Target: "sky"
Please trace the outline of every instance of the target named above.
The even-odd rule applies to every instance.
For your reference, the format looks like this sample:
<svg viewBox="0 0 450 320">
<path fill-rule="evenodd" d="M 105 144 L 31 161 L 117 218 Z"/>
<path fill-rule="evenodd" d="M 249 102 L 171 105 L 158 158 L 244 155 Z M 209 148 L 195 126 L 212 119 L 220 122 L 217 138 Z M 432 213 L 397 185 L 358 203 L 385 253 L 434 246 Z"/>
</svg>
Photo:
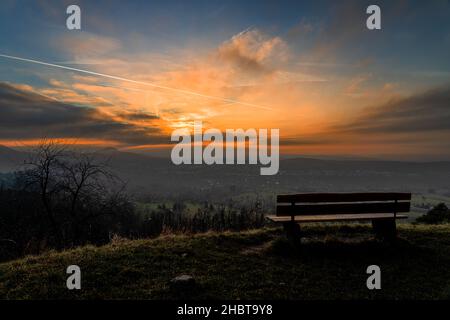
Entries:
<svg viewBox="0 0 450 320">
<path fill-rule="evenodd" d="M 260 0 L 156 1 L 50 1 L 2 0 L 0 6 L 0 54 L 51 64 L 47 65 L 0 56 L 0 144 L 10 146 L 33 144 L 44 137 L 70 140 L 82 145 L 107 146 L 129 151 L 156 152 L 171 148 L 170 135 L 177 128 L 191 128 L 194 121 L 202 121 L 204 128 L 233 129 L 279 129 L 281 153 L 300 155 L 340 155 L 389 159 L 450 160 L 450 1 L 264 1 Z M 75 3 L 81 8 L 81 30 L 68 30 L 66 8 Z M 375 3 L 381 8 L 381 30 L 368 30 L 366 8 Z"/>
</svg>

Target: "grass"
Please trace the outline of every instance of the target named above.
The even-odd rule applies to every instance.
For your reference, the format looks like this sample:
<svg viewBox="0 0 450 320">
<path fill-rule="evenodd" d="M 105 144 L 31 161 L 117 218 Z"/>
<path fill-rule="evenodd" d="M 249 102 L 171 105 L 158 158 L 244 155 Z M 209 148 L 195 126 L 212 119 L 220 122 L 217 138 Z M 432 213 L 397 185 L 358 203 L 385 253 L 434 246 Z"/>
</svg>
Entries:
<svg viewBox="0 0 450 320">
<path fill-rule="evenodd" d="M 450 299 L 450 225 L 430 226 L 404 224 L 398 226 L 401 239 L 395 247 L 374 240 L 367 225 L 349 225 L 312 225 L 304 227 L 305 239 L 301 251 L 294 250 L 284 239 L 280 229 L 270 228 L 238 233 L 210 233 L 190 236 L 180 235 L 165 236 L 151 240 L 118 241 L 103 247 L 89 246 L 61 252 L 51 252 L 38 256 L 32 256 L 16 261 L 0 264 L 0 299 L 177 299 L 181 298 L 198 299 Z M 382 273 L 382 290 L 369 291 L 366 287 L 366 267 L 372 264 L 380 265 Z M 82 272 L 82 290 L 66 290 L 66 267 L 72 264 L 80 265 Z M 168 284 L 172 278 L 182 274 L 188 274 L 195 277 L 198 286 L 186 289 L 174 289 Z"/>
</svg>

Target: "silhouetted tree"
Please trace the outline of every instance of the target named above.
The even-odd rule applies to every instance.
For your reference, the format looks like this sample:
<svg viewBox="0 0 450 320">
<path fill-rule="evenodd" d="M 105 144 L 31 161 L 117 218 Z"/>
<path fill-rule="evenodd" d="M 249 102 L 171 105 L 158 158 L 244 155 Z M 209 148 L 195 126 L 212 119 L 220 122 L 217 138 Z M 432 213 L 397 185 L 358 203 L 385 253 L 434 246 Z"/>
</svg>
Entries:
<svg viewBox="0 0 450 320">
<path fill-rule="evenodd" d="M 124 191 L 125 186 L 109 169 L 106 162 L 101 162 L 92 154 L 72 151 L 66 146 L 51 140 L 44 140 L 34 149 L 30 158 L 25 164 L 23 170 L 17 173 L 17 180 L 22 190 L 38 194 L 42 204 L 43 212 L 50 226 L 55 246 L 59 248 L 69 245 L 77 245 L 86 242 L 92 234 L 92 229 L 98 227 L 98 221 L 102 220 L 106 222 L 104 216 L 119 214 L 119 210 L 129 213 L 133 210 Z"/>
</svg>

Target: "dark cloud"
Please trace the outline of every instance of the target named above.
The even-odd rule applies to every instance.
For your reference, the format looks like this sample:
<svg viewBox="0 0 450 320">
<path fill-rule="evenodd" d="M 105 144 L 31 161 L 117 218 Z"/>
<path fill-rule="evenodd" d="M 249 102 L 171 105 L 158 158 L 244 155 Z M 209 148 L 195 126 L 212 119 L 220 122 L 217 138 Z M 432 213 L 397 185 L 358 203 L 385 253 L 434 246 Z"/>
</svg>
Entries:
<svg viewBox="0 0 450 320">
<path fill-rule="evenodd" d="M 301 146 L 322 145 L 328 145 L 338 143 L 339 141 L 338 139 L 322 136 L 314 135 L 316 136 L 300 137 L 289 137 L 281 138 L 280 143 L 280 145 L 285 146 Z"/>
<path fill-rule="evenodd" d="M 56 138 L 77 138 L 110 140 L 130 145 L 161 143 L 166 143 L 169 139 L 162 134 L 157 127 L 142 126 L 142 127 L 116 121 L 105 116 L 94 108 L 75 106 L 51 100 L 34 93 L 22 90 L 0 82 L 0 135 L 1 139 L 19 140 L 23 139 Z M 157 119 L 155 115 L 140 113 L 124 112 L 125 119 L 141 119 L 147 121 Z"/>
<path fill-rule="evenodd" d="M 396 147 L 402 148 L 424 156 L 438 155 L 437 160 L 447 156 L 450 144 L 450 86 L 436 88 L 407 97 L 395 99 L 384 104 L 368 108 L 347 123 L 340 123 L 330 127 L 325 132 L 296 137 L 285 137 L 280 140 L 280 146 L 319 146 L 326 147 L 330 146 L 351 145 L 357 146 L 381 145 L 390 150 Z"/>
<path fill-rule="evenodd" d="M 368 109 L 358 118 L 354 121 L 348 124 L 336 126 L 332 129 L 339 131 L 362 133 L 411 133 L 441 131 L 450 131 L 450 86 L 447 87 L 434 89 L 405 98 L 393 100 L 381 106 L 375 107 Z"/>
<path fill-rule="evenodd" d="M 157 115 L 143 112 L 130 112 L 126 111 L 128 112 L 124 112 L 117 114 L 117 115 L 127 120 L 134 121 L 148 121 L 160 119 L 159 118 Z"/>
</svg>

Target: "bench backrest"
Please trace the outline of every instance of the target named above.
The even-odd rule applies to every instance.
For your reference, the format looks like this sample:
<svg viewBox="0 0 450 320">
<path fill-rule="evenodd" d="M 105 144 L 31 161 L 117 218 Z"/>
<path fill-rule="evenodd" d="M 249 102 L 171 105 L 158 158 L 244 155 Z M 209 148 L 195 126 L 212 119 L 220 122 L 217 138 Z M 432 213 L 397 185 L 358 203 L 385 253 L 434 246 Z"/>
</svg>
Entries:
<svg viewBox="0 0 450 320">
<path fill-rule="evenodd" d="M 277 195 L 277 216 L 315 215 L 334 214 L 352 214 L 375 213 L 392 213 L 395 215 L 401 212 L 409 212 L 410 208 L 411 193 L 384 193 L 377 192 L 373 193 L 309 193 Z"/>
</svg>

